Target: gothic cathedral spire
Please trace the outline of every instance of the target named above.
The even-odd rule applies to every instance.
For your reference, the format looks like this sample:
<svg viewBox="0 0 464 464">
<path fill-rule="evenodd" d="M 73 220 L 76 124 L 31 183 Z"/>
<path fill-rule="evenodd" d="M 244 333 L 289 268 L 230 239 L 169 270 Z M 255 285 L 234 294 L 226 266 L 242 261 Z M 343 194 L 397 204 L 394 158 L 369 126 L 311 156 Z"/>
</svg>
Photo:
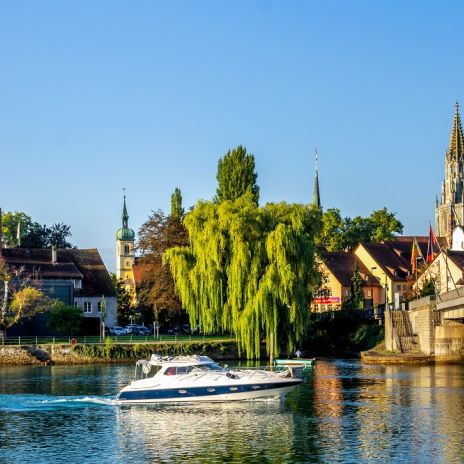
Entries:
<svg viewBox="0 0 464 464">
<path fill-rule="evenodd" d="M 450 158 L 456 160 L 464 158 L 464 140 L 461 122 L 459 112 L 459 104 L 456 100 L 454 117 L 453 122 L 453 126 L 451 132 L 449 146 L 447 154 Z"/>
<path fill-rule="evenodd" d="M 444 237 L 450 239 L 454 225 L 462 225 L 464 222 L 464 137 L 460 118 L 458 101 L 456 102 L 449 144 L 445 154 L 445 178 L 442 184 L 441 193 L 437 202 L 435 211 L 436 219 L 436 228 L 437 236 Z"/>
<path fill-rule="evenodd" d="M 314 184 L 313 201 L 313 205 L 314 205 L 319 209 L 321 209 L 321 205 L 319 188 L 318 173 L 318 157 L 317 150 L 316 148 L 315 159 L 315 177 Z"/>
</svg>

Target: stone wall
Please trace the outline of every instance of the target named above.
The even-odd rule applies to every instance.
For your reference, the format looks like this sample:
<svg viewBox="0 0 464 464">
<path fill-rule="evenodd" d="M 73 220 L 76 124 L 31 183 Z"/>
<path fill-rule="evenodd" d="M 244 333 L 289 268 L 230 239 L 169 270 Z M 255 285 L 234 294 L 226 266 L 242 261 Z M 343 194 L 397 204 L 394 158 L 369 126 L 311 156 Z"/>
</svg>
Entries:
<svg viewBox="0 0 464 464">
<path fill-rule="evenodd" d="M 203 354 L 211 357 L 216 360 L 225 360 L 240 359 L 236 341 L 198 341 L 128 344 L 113 344 L 89 345 L 83 344 L 71 345 L 15 346 L 0 346 L 0 365 L 30 365 L 63 364 L 69 365 L 78 364 L 109 363 L 132 362 L 138 359 L 148 359 L 152 353 L 158 353 L 164 355 L 174 355 Z M 266 358 L 266 350 L 263 344 L 261 356 Z"/>
<path fill-rule="evenodd" d="M 424 297 L 417 300 L 411 301 L 409 304 L 409 310 L 408 312 L 413 332 L 418 336 L 419 346 L 420 351 L 428 356 L 435 352 L 435 327 L 440 323 L 438 315 L 436 311 L 436 300 L 432 297 Z"/>
<path fill-rule="evenodd" d="M 393 352 L 400 351 L 397 343 L 397 337 L 395 337 L 395 330 L 393 324 L 393 320 L 392 315 L 390 310 L 386 310 L 384 315 L 385 335 L 385 340 L 386 350 Z"/>
<path fill-rule="evenodd" d="M 16 346 L 12 347 L 8 346 L 0 346 L 0 365 L 28 365 L 41 364 L 41 362 L 35 357 L 29 353 L 26 347 L 22 347 Z"/>
<path fill-rule="evenodd" d="M 464 324 L 450 321 L 444 321 L 444 325 L 435 327 L 435 358 L 436 362 L 459 362 L 464 361 Z"/>
</svg>

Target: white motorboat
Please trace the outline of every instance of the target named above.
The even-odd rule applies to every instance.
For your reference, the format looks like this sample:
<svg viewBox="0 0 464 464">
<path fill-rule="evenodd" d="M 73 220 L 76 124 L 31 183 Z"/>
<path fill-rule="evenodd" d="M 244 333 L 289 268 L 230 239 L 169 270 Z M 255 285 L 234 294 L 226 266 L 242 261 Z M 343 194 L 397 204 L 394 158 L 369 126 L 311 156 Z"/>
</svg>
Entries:
<svg viewBox="0 0 464 464">
<path fill-rule="evenodd" d="M 135 371 L 135 380 L 121 390 L 115 399 L 121 404 L 130 403 L 192 402 L 201 401 L 215 402 L 220 401 L 235 401 L 284 396 L 303 381 L 298 378 L 291 378 L 291 371 L 287 368 L 256 368 L 230 369 L 220 366 L 207 356 L 190 356 L 164 357 L 154 354 L 150 360 L 143 360 L 137 361 Z"/>
</svg>

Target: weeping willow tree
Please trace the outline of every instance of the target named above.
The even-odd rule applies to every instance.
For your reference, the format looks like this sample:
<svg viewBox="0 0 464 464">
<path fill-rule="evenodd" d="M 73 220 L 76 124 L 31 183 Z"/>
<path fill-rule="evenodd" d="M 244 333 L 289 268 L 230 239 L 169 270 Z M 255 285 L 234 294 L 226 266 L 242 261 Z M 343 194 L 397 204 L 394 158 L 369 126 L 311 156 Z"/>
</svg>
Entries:
<svg viewBox="0 0 464 464">
<path fill-rule="evenodd" d="M 266 338 L 268 353 L 270 334 L 275 336 L 275 355 L 282 349 L 292 351 L 305 334 L 309 316 L 311 289 L 318 280 L 318 272 L 314 260 L 314 238 L 320 227 L 320 214 L 317 209 L 303 205 L 280 203 L 258 207 L 251 193 L 233 201 L 225 201 L 221 203 L 202 201 L 186 216 L 184 222 L 190 238 L 190 245 L 186 247 L 174 247 L 165 252 L 164 261 L 170 265 L 176 288 L 189 315 L 192 327 L 202 323 L 205 334 L 221 330 L 236 334 L 240 352 L 251 358 L 259 358 L 261 339 Z"/>
</svg>

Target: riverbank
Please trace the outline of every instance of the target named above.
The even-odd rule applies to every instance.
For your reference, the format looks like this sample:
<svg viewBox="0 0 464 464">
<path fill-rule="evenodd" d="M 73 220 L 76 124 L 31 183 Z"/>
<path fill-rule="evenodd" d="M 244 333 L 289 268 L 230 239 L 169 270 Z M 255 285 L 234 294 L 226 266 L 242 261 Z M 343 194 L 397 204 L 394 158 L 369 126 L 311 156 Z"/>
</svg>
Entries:
<svg viewBox="0 0 464 464">
<path fill-rule="evenodd" d="M 367 351 L 360 352 L 361 361 L 366 364 L 400 365 L 417 365 L 432 364 L 435 362 L 434 357 L 420 353 L 401 353 L 387 352 L 385 349 L 384 343 L 383 345 Z"/>
<path fill-rule="evenodd" d="M 24 365 L 65 364 L 69 365 L 78 364 L 113 363 L 120 363 L 133 362 L 138 359 L 149 358 L 153 352 L 164 355 L 184 355 L 201 353 L 217 360 L 230 360 L 239 358 L 236 341 L 230 340 L 222 341 L 199 341 L 169 342 L 122 344 L 117 344 L 109 342 L 102 344 L 78 344 L 74 345 L 64 344 L 59 344 L 20 346 L 0 346 L 0 365 Z"/>
</svg>

